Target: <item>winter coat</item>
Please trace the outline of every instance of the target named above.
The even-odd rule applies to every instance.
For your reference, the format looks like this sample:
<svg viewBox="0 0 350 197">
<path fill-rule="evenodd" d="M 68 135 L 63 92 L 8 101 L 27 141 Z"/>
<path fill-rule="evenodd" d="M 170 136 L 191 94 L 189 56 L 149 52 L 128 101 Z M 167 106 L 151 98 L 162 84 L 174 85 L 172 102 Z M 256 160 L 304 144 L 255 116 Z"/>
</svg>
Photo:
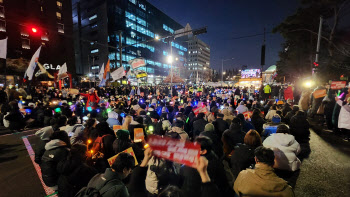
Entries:
<svg viewBox="0 0 350 197">
<path fill-rule="evenodd" d="M 80 93 L 80 95 L 85 97 L 87 98 L 86 109 L 89 107 L 91 107 L 93 109 L 97 109 L 98 104 L 100 100 L 100 99 L 95 93 L 91 94 L 88 94 Z M 93 105 L 92 106 L 89 104 L 93 103 Z"/>
<path fill-rule="evenodd" d="M 289 99 L 293 100 L 294 99 L 293 92 L 293 87 L 292 86 L 288 86 L 284 91 L 284 98 L 285 100 Z"/>
<path fill-rule="evenodd" d="M 60 174 L 57 170 L 57 167 L 58 163 L 66 158 L 69 152 L 69 150 L 66 143 L 58 139 L 56 139 L 49 141 L 45 146 L 45 150 L 46 150 L 43 156 L 42 155 L 41 163 L 40 165 L 42 174 L 42 178 L 45 184 L 50 187 L 56 186 Z"/>
<path fill-rule="evenodd" d="M 296 141 L 293 135 L 281 133 L 275 133 L 273 134 L 272 134 L 264 140 L 263 145 L 265 147 L 270 148 L 274 151 L 275 155 L 275 163 L 274 168 L 280 169 L 283 170 L 294 171 L 298 170 L 300 168 L 301 162 L 297 156 L 300 152 L 301 151 L 299 143 Z"/>
<path fill-rule="evenodd" d="M 225 140 L 227 141 L 223 141 L 224 145 L 224 149 L 227 148 L 228 148 L 232 151 L 237 144 L 239 143 L 243 143 L 244 141 L 245 133 L 243 132 L 241 127 L 235 127 L 233 126 L 235 125 L 231 124 L 229 129 L 224 132 L 223 134 L 223 138 L 227 139 Z"/>
<path fill-rule="evenodd" d="M 45 145 L 50 141 L 50 137 L 54 131 L 52 127 L 50 126 L 40 129 L 34 134 L 40 138 L 40 139 L 35 145 L 34 152 L 35 150 L 35 162 L 38 164 L 42 163 L 41 162 L 42 157 L 45 152 Z"/>
<path fill-rule="evenodd" d="M 257 132 L 260 134 L 263 132 L 263 124 L 267 123 L 266 122 L 263 118 L 259 116 L 259 117 L 256 118 L 254 117 L 251 118 L 251 122 Z"/>
<path fill-rule="evenodd" d="M 242 120 L 242 128 L 243 132 L 246 132 L 246 134 L 249 130 L 254 129 L 255 129 L 253 125 L 250 123 L 244 120 L 243 122 Z"/>
<path fill-rule="evenodd" d="M 19 110 L 17 111 L 13 111 L 13 110 L 4 118 L 9 121 L 9 129 L 12 130 L 19 130 L 25 127 L 25 123 L 24 117 Z"/>
<path fill-rule="evenodd" d="M 256 196 L 260 196 L 283 197 L 294 197 L 293 191 L 286 181 L 278 177 L 274 172 L 272 167 L 265 164 L 256 164 L 254 169 L 249 169 L 241 171 L 238 176 L 234 184 L 234 189 L 237 195 L 250 197 Z"/>
<path fill-rule="evenodd" d="M 84 129 L 83 125 L 79 124 L 76 124 L 72 126 L 68 125 L 66 126 L 65 130 L 70 138 L 70 141 L 71 145 L 78 143 L 83 143 L 84 139 Z"/>
<path fill-rule="evenodd" d="M 152 157 L 148 163 L 148 167 L 147 174 L 145 181 L 145 185 L 148 192 L 152 194 L 158 194 L 159 192 L 158 183 L 159 181 L 156 172 L 152 170 L 153 168 L 153 166 L 162 166 L 163 163 L 164 165 L 164 160 L 160 159 L 155 159 L 155 157 Z"/>
<path fill-rule="evenodd" d="M 243 114 L 243 113 L 248 111 L 248 109 L 245 105 L 241 105 L 241 103 L 236 109 L 237 112 L 238 110 L 238 114 Z"/>
<path fill-rule="evenodd" d="M 309 141 L 310 131 L 310 125 L 308 121 L 305 116 L 296 115 L 292 117 L 290 121 L 290 130 L 291 134 L 295 137 L 296 141 L 300 142 L 307 142 Z"/>
<path fill-rule="evenodd" d="M 213 149 L 214 153 L 219 157 L 217 158 L 222 158 L 223 154 L 224 154 L 223 149 L 221 138 L 222 135 L 218 136 L 218 132 L 212 131 L 203 131 L 205 132 L 201 132 L 200 136 L 204 136 L 208 137 L 212 140 L 213 144 Z"/>
<path fill-rule="evenodd" d="M 255 158 L 254 152 L 255 148 L 253 147 L 251 147 L 245 144 L 238 144 L 235 148 L 235 150 L 232 155 L 230 159 L 231 159 L 231 165 L 233 174 L 235 178 L 236 178 L 241 171 L 244 170 L 254 164 L 255 164 L 255 161 L 254 156 Z"/>
<path fill-rule="evenodd" d="M 338 128 L 342 129 L 346 129 L 350 130 L 350 105 L 348 104 L 344 104 L 343 106 L 343 102 L 340 100 L 338 100 L 337 103 L 341 107 L 338 120 Z"/>
<path fill-rule="evenodd" d="M 285 116 L 284 118 L 285 122 L 285 123 L 289 125 L 291 120 L 294 115 L 296 115 L 296 112 L 294 111 L 289 111 Z"/>
<path fill-rule="evenodd" d="M 67 157 L 69 158 L 63 160 L 58 163 L 57 167 L 58 173 L 59 171 L 60 176 L 58 180 L 58 192 L 59 196 L 68 197 L 74 197 L 77 192 L 88 184 L 92 177 L 96 175 L 97 171 L 93 168 L 84 163 L 82 158 L 72 157 Z"/>
<path fill-rule="evenodd" d="M 115 172 L 113 172 L 111 168 L 107 168 L 103 174 L 98 174 L 93 177 L 88 184 L 88 187 L 101 188 L 99 191 L 103 190 L 106 191 L 102 196 L 103 197 L 128 197 L 130 196 L 128 190 L 122 181 L 121 177 Z"/>
<path fill-rule="evenodd" d="M 182 128 L 176 127 L 172 127 L 170 131 L 169 132 L 169 133 L 174 132 L 178 133 L 182 141 L 183 140 L 189 140 L 189 136 L 188 135 Z"/>
<path fill-rule="evenodd" d="M 193 135 L 192 136 L 194 140 L 197 135 L 198 137 L 200 133 L 204 131 L 205 126 L 207 123 L 208 122 L 203 119 L 198 119 L 193 122 L 192 133 Z"/>
<path fill-rule="evenodd" d="M 214 125 L 216 133 L 219 138 L 221 138 L 221 137 L 225 130 L 229 129 L 229 125 L 227 121 L 226 121 L 221 118 L 217 118 L 212 124 Z"/>
<path fill-rule="evenodd" d="M 308 110 L 310 99 L 310 94 L 312 94 L 308 91 L 304 91 L 303 93 L 302 91 L 301 97 L 299 101 L 298 105 L 300 109 L 306 112 Z"/>
<path fill-rule="evenodd" d="M 271 93 L 271 87 L 268 85 L 266 85 L 263 90 L 264 90 L 264 93 L 267 94 Z"/>
<path fill-rule="evenodd" d="M 279 91 L 279 87 L 277 86 L 272 86 L 271 91 L 271 96 L 276 97 L 278 97 Z"/>
</svg>

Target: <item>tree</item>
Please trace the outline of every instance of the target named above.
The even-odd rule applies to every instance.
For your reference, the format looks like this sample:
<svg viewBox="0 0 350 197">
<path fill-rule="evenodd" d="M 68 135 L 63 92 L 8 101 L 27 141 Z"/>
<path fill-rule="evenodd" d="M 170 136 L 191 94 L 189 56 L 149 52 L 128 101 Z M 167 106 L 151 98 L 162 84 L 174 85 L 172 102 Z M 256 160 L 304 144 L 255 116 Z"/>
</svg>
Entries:
<svg viewBox="0 0 350 197">
<path fill-rule="evenodd" d="M 285 76 L 287 81 L 295 81 L 297 78 L 311 75 L 312 67 L 315 58 L 319 21 L 321 14 L 324 19 L 322 34 L 321 46 L 319 64 L 319 80 L 325 81 L 339 77 L 340 73 L 349 72 L 350 45 L 346 37 L 350 32 L 343 24 L 344 11 L 350 9 L 350 0 L 301 0 L 301 6 L 294 15 L 287 17 L 281 24 L 274 28 L 273 32 L 281 34 L 285 39 L 283 46 L 283 50 L 279 53 L 280 60 L 276 64 L 278 73 L 277 80 L 281 81 Z"/>
</svg>

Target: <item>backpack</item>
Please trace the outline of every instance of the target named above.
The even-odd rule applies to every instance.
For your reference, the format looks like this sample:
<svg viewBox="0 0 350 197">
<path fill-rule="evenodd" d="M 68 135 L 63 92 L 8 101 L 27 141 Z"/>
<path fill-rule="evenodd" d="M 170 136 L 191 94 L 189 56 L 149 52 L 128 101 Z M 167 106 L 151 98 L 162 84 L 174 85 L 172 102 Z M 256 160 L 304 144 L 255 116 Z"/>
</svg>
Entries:
<svg viewBox="0 0 350 197">
<path fill-rule="evenodd" d="M 93 160 L 98 158 L 102 158 L 104 156 L 103 153 L 104 152 L 103 139 L 105 136 L 109 135 L 108 133 L 107 135 L 99 136 L 96 138 L 92 145 L 92 148 L 90 150 L 91 155 Z"/>
<path fill-rule="evenodd" d="M 103 197 L 104 194 L 110 190 L 116 188 L 118 188 L 118 192 L 124 186 L 121 184 L 117 185 L 117 183 L 121 183 L 121 181 L 114 179 L 112 180 L 106 182 L 106 183 L 99 187 L 98 188 L 89 186 L 89 184 L 87 187 L 83 187 L 75 196 L 76 197 Z M 108 186 L 110 187 L 107 187 Z"/>
</svg>

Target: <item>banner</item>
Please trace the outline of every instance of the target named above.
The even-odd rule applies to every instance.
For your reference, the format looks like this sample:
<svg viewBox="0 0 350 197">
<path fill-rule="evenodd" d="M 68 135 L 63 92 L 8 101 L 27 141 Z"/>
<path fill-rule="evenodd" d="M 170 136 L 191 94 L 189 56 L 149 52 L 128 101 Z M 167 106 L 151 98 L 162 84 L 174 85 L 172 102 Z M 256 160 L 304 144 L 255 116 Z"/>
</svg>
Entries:
<svg viewBox="0 0 350 197">
<path fill-rule="evenodd" d="M 331 89 L 335 90 L 344 88 L 346 85 L 346 81 L 332 81 L 331 85 Z"/>
<path fill-rule="evenodd" d="M 103 63 L 101 68 L 99 74 L 98 78 L 102 81 L 104 73 L 104 63 Z"/>
<path fill-rule="evenodd" d="M 145 60 L 144 58 L 136 58 L 132 60 L 131 60 L 128 62 L 131 66 L 134 70 L 135 69 L 139 67 L 145 66 L 146 65 Z"/>
<path fill-rule="evenodd" d="M 27 76 L 28 78 L 28 80 L 32 80 L 33 76 L 36 66 L 36 62 L 38 62 L 39 57 L 41 49 L 41 45 L 33 55 L 30 62 L 28 67 L 25 73 L 24 78 Z"/>
<path fill-rule="evenodd" d="M 164 137 L 155 135 L 149 135 L 148 138 L 148 142 L 149 146 L 153 149 L 153 154 L 158 157 L 162 158 L 182 164 L 192 167 L 195 167 L 195 160 L 199 158 L 201 149 L 200 144 L 196 143 L 193 143 L 189 141 L 179 140 L 168 137 Z"/>
<path fill-rule="evenodd" d="M 249 111 L 241 113 L 243 114 L 246 120 L 249 120 L 250 119 L 252 115 L 252 111 Z"/>
<path fill-rule="evenodd" d="M 58 80 L 60 80 L 64 78 L 68 77 L 67 72 L 67 66 L 65 62 L 60 69 L 58 73 Z"/>
<path fill-rule="evenodd" d="M 112 72 L 111 75 L 113 79 L 113 81 L 114 81 L 123 77 L 124 75 L 125 77 L 125 71 L 123 66 L 121 66 L 121 67 Z"/>
<path fill-rule="evenodd" d="M 9 38 L 5 38 L 5 39 L 0 40 L 0 58 L 5 59 L 6 59 L 7 53 L 7 39 Z"/>
<path fill-rule="evenodd" d="M 147 73 L 145 72 L 138 74 L 136 76 L 137 79 L 147 77 Z"/>
<path fill-rule="evenodd" d="M 326 96 L 327 95 L 326 90 L 327 89 L 318 89 L 320 90 L 315 90 L 313 94 L 313 97 L 317 99 L 317 98 L 321 98 Z"/>
<path fill-rule="evenodd" d="M 207 113 L 207 109 L 204 105 L 200 105 L 202 106 L 196 108 L 196 109 L 193 110 L 194 114 L 196 115 L 200 113 L 202 113 L 206 114 Z"/>
<path fill-rule="evenodd" d="M 132 147 L 129 148 L 123 151 L 108 159 L 108 162 L 111 167 L 112 165 L 116 159 L 119 154 L 122 153 L 128 153 L 132 155 L 134 157 L 135 161 L 135 166 L 139 164 L 138 163 L 134 152 L 132 148 Z"/>
<path fill-rule="evenodd" d="M 110 72 L 110 61 L 108 58 L 108 61 L 104 70 L 103 77 L 103 79 L 106 79 L 107 75 L 107 72 Z"/>
<path fill-rule="evenodd" d="M 134 142 L 141 142 L 145 140 L 144 133 L 142 128 L 134 128 Z"/>
</svg>

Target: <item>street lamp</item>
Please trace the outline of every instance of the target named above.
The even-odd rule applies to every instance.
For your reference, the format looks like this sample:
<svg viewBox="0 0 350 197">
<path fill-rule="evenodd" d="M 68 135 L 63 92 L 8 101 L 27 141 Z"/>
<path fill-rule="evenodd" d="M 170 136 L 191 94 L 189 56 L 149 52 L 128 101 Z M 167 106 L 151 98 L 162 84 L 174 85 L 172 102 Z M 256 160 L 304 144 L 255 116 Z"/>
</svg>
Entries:
<svg viewBox="0 0 350 197">
<path fill-rule="evenodd" d="M 160 38 L 159 35 L 156 35 L 155 38 L 157 40 L 161 39 Z"/>
<path fill-rule="evenodd" d="M 171 64 L 173 62 L 173 58 L 170 54 L 167 58 L 168 63 Z"/>
<path fill-rule="evenodd" d="M 224 61 L 233 60 L 235 58 L 230 58 L 228 59 L 224 59 L 226 60 L 222 59 L 222 82 L 223 80 L 223 75 L 225 74 L 223 70 L 223 63 Z"/>
</svg>

